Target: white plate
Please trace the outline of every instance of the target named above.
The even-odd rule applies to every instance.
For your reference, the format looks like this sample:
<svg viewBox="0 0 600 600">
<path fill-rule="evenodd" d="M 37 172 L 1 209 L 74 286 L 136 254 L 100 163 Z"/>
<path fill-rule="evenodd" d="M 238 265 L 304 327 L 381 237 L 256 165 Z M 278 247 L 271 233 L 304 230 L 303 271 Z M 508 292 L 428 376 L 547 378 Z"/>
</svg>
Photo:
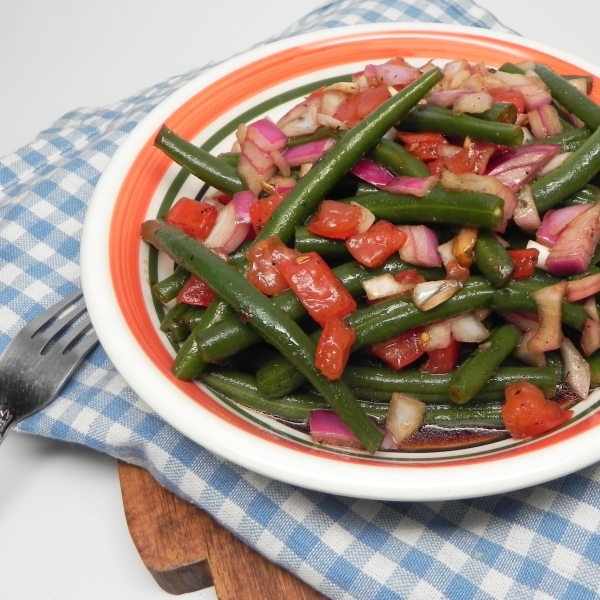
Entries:
<svg viewBox="0 0 600 600">
<path fill-rule="evenodd" d="M 85 297 L 96 329 L 107 354 L 132 388 L 164 419 L 188 437 L 217 454 L 253 471 L 299 486 L 342 495 L 388 500 L 436 500 L 479 496 L 531 486 L 575 471 L 600 460 L 598 393 L 578 405 L 575 415 L 568 425 L 539 438 L 520 442 L 506 440 L 471 449 L 431 453 L 376 453 L 373 457 L 357 451 L 327 448 L 313 444 L 308 436 L 231 403 L 222 403 L 196 383 L 177 381 L 169 371 L 174 351 L 158 329 L 159 318 L 153 304 L 148 283 L 151 275 L 165 274 L 169 266 L 159 260 L 157 264 L 147 246 L 138 238 L 142 221 L 155 217 L 162 202 L 197 193 L 202 184 L 185 174 L 151 144 L 156 133 L 164 122 L 186 139 L 213 149 L 228 148 L 224 138 L 240 120 L 257 117 L 267 108 L 272 116 L 285 109 L 281 94 L 306 95 L 298 88 L 331 77 L 358 71 L 367 63 L 380 62 L 400 54 L 417 66 L 432 57 L 443 63 L 459 57 L 491 66 L 528 59 L 548 63 L 559 72 L 600 74 L 600 69 L 563 52 L 516 37 L 472 28 L 409 24 L 373 24 L 312 33 L 262 47 L 218 65 L 168 97 L 137 126 L 115 154 L 97 186 L 86 218 L 82 242 L 82 275 Z"/>
</svg>

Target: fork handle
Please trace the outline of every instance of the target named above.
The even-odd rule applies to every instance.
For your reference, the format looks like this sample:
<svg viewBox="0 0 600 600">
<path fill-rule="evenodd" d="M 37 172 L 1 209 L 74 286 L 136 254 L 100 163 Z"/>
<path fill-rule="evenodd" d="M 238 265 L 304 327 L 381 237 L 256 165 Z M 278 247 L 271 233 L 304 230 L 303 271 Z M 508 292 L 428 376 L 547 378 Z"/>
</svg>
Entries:
<svg viewBox="0 0 600 600">
<path fill-rule="evenodd" d="M 5 435 L 10 428 L 15 422 L 15 415 L 12 409 L 8 406 L 0 405 L 0 444 L 3 440 Z"/>
</svg>

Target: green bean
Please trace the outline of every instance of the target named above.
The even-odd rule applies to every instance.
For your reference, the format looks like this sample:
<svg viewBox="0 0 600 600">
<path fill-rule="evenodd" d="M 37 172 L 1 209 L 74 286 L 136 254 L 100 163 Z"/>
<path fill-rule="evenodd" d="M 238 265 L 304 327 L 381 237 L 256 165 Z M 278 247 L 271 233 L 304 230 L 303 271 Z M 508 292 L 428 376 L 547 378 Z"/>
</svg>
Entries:
<svg viewBox="0 0 600 600">
<path fill-rule="evenodd" d="M 203 319 L 206 313 L 206 308 L 197 306 L 195 306 L 184 315 L 183 320 L 189 328 L 191 332 Z"/>
<path fill-rule="evenodd" d="M 543 142 L 550 144 L 557 144 L 561 146 L 561 152 L 572 152 L 580 148 L 583 144 L 591 135 L 591 131 L 586 128 L 573 128 L 544 139 Z M 530 143 L 539 143 L 539 140 L 535 139 Z"/>
<path fill-rule="evenodd" d="M 198 178 L 224 193 L 231 194 L 246 189 L 235 168 L 204 150 L 184 140 L 164 124 L 155 138 L 154 145 L 178 164 L 188 170 Z"/>
<path fill-rule="evenodd" d="M 382 165 L 388 168 L 397 175 L 402 175 L 416 177 L 430 177 L 429 169 L 426 164 L 409 151 L 402 145 L 394 141 L 383 138 L 369 154 L 369 158 Z"/>
<path fill-rule="evenodd" d="M 392 194 L 380 191 L 369 194 L 364 194 L 345 200 L 354 202 L 370 210 L 377 219 L 384 219 L 394 223 L 421 222 L 467 225 L 475 227 L 494 228 L 502 224 L 504 203 L 498 196 L 492 194 L 473 192 L 461 192 L 448 190 L 438 183 L 423 199 L 408 195 Z"/>
<path fill-rule="evenodd" d="M 561 202 L 561 206 L 570 206 L 582 204 L 595 204 L 600 197 L 600 190 L 596 185 L 588 184 Z"/>
<path fill-rule="evenodd" d="M 473 251 L 475 265 L 488 281 L 496 287 L 502 287 L 509 281 L 513 274 L 515 265 L 513 260 L 505 248 L 500 242 L 497 237 L 488 230 L 480 230 Z"/>
<path fill-rule="evenodd" d="M 176 262 L 205 281 L 218 295 L 251 323 L 268 342 L 276 348 L 301 371 L 330 404 L 369 452 L 375 452 L 383 439 L 382 433 L 369 418 L 343 381 L 329 381 L 315 365 L 315 347 L 304 331 L 282 311 L 274 307 L 272 302 L 235 269 L 203 245 L 169 224 L 157 220 L 145 222 L 142 227 L 142 238 L 165 252 Z"/>
<path fill-rule="evenodd" d="M 306 422 L 312 410 L 321 409 L 327 409 L 331 407 L 323 397 L 313 393 L 297 393 L 277 399 L 268 398 L 261 394 L 256 385 L 256 380 L 252 375 L 235 371 L 211 367 L 201 375 L 200 380 L 206 385 L 225 399 L 233 398 L 240 404 L 249 408 L 267 413 L 284 420 L 300 422 Z M 379 419 L 385 417 L 389 409 L 389 403 L 366 402 L 362 401 L 360 405 L 366 414 Z"/>
<path fill-rule="evenodd" d="M 420 311 L 412 303 L 400 298 L 394 298 L 366 308 L 356 310 L 344 319 L 356 332 L 356 341 L 351 349 L 355 352 L 371 344 L 388 339 L 416 327 L 438 321 L 486 305 L 493 293 L 493 289 L 481 278 L 473 276 L 456 295 L 440 305 L 428 311 Z M 270 397 L 289 393 L 304 383 L 305 378 L 286 357 L 276 357 L 257 371 L 257 384 L 262 393 Z M 311 335 L 317 340 L 321 331 L 317 331 Z"/>
<path fill-rule="evenodd" d="M 305 221 L 332 189 L 338 180 L 352 168 L 356 162 L 375 147 L 387 131 L 418 103 L 429 90 L 443 78 L 441 71 L 437 67 L 424 74 L 387 100 L 344 135 L 342 142 L 335 144 L 295 185 L 285 199 L 275 210 L 257 237 L 256 242 L 276 234 L 284 244 L 290 245 L 293 239 L 295 227 Z"/>
<path fill-rule="evenodd" d="M 344 372 L 344 380 L 352 389 L 359 388 L 376 392 L 384 392 L 391 393 L 395 391 L 427 400 L 429 398 L 438 403 L 449 402 L 448 389 L 453 373 L 443 374 L 432 374 L 410 369 L 406 369 L 395 372 L 385 368 L 361 367 L 349 365 Z M 479 392 L 478 397 L 485 395 L 489 398 L 503 397 L 505 386 L 523 379 L 549 392 L 548 396 L 552 396 L 561 375 L 554 366 L 540 367 L 520 367 L 502 366 L 491 376 Z"/>
<path fill-rule="evenodd" d="M 530 187 L 538 211 L 543 212 L 564 200 L 587 184 L 600 170 L 600 129 L 598 129 L 574 152 L 559 166 L 543 177 L 532 183 Z"/>
<path fill-rule="evenodd" d="M 516 123 L 518 113 L 517 108 L 514 104 L 507 102 L 498 102 L 493 104 L 491 108 L 481 113 L 468 113 L 470 116 L 484 120 L 513 125 Z"/>
<path fill-rule="evenodd" d="M 489 336 L 466 361 L 461 364 L 451 378 L 448 388 L 448 394 L 452 401 L 458 404 L 464 404 L 473 398 L 485 385 L 488 380 L 498 369 L 502 363 L 511 353 L 521 339 L 521 333 L 517 328 L 509 324 L 504 324 L 492 331 Z"/>
<path fill-rule="evenodd" d="M 222 359 L 250 346 L 259 341 L 260 337 L 250 326 L 245 323 L 235 314 L 200 332 L 197 337 L 198 344 L 204 360 L 210 362 Z M 363 295 L 362 281 L 380 274 L 389 273 L 396 274 L 411 267 L 397 256 L 390 258 L 380 269 L 368 269 L 354 261 L 340 265 L 332 270 L 335 275 L 353 296 Z M 292 319 L 298 321 L 308 314 L 300 301 L 290 288 L 278 294 L 272 298 L 273 305 L 285 312 Z M 425 269 L 421 269 L 422 274 L 430 278 L 436 274 L 428 274 Z"/>
<path fill-rule="evenodd" d="M 424 417 L 423 425 L 432 425 L 437 427 L 452 428 L 474 428 L 505 429 L 505 425 L 502 416 L 502 407 L 505 402 L 492 401 L 491 402 L 479 403 L 472 405 L 439 405 L 427 406 Z"/>
<path fill-rule="evenodd" d="M 536 63 L 535 68 L 536 73 L 548 87 L 555 101 L 578 118 L 590 129 L 594 131 L 600 127 L 600 106 L 566 79 L 558 74 L 545 64 Z"/>
<path fill-rule="evenodd" d="M 513 63 L 509 62 L 506 62 L 497 69 L 500 71 L 515 74 L 525 74 L 525 71 L 524 71 L 519 67 Z"/>
<path fill-rule="evenodd" d="M 152 285 L 151 289 L 154 295 L 162 304 L 166 304 L 177 297 L 184 284 L 190 276 L 190 273 L 178 266 L 171 275 Z"/>
<path fill-rule="evenodd" d="M 201 322 L 188 336 L 179 349 L 171 366 L 171 372 L 179 379 L 185 381 L 190 381 L 198 377 L 202 371 L 206 368 L 207 364 L 201 357 L 196 339 L 194 333 L 198 328 L 202 328 Z"/>
<path fill-rule="evenodd" d="M 450 137 L 468 138 L 474 141 L 487 142 L 510 146 L 520 146 L 523 142 L 523 131 L 521 127 L 511 124 L 488 121 L 463 114 L 454 114 L 451 109 L 430 105 L 420 105 L 403 119 L 397 127 L 400 131 L 421 132 L 437 132 Z"/>
<path fill-rule="evenodd" d="M 189 328 L 183 319 L 184 315 L 192 308 L 191 306 L 183 303 L 179 303 L 172 307 L 167 313 L 160 323 L 160 330 L 166 334 L 172 341 L 177 342 L 186 338 L 189 333 Z"/>
</svg>

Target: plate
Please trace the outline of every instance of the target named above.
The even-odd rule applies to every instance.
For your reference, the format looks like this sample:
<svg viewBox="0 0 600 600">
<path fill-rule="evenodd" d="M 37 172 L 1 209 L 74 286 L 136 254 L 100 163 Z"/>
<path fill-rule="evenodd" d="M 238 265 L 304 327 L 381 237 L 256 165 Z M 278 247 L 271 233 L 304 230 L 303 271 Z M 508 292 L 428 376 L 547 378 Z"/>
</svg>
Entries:
<svg viewBox="0 0 600 600">
<path fill-rule="evenodd" d="M 224 458 L 253 471 L 298 486 L 346 496 L 386 500 L 439 500 L 472 497 L 504 492 L 545 482 L 585 467 L 600 459 L 600 393 L 577 405 L 575 417 L 566 426 L 541 437 L 524 441 L 506 440 L 475 448 L 432 453 L 365 453 L 316 445 L 304 434 L 230 402 L 221 401 L 197 383 L 178 381 L 169 372 L 175 351 L 158 329 L 159 317 L 151 296 L 149 281 L 173 268 L 166 260 L 158 259 L 140 239 L 140 224 L 180 196 L 196 194 L 203 184 L 185 173 L 151 144 L 157 131 L 164 122 L 181 136 L 210 150 L 229 149 L 233 132 L 240 121 L 249 121 L 267 113 L 275 117 L 322 81 L 360 70 L 365 64 L 381 62 L 399 54 L 417 66 L 432 58 L 442 63 L 459 58 L 496 67 L 507 61 L 533 60 L 550 64 L 557 72 L 600 74 L 599 68 L 565 53 L 518 37 L 473 28 L 409 24 L 375 24 L 327 30 L 303 35 L 255 49 L 210 69 L 165 99 L 131 133 L 114 156 L 97 185 L 86 218 L 82 241 L 82 277 L 85 296 L 94 325 L 109 357 L 134 391 L 159 415 L 186 436 Z"/>
</svg>

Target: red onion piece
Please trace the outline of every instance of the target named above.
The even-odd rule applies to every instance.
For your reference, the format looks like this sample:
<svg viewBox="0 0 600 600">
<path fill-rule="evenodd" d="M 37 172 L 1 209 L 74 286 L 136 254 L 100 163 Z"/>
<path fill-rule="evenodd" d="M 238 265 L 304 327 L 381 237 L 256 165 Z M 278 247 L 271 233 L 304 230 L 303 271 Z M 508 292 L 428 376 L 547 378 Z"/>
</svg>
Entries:
<svg viewBox="0 0 600 600">
<path fill-rule="evenodd" d="M 494 176 L 513 192 L 518 191 L 523 185 L 532 182 L 538 173 L 548 162 L 554 156 L 560 152 L 560 145 L 538 143 L 519 147 L 505 152 L 491 160 L 488 164 L 486 171 L 486 175 Z"/>
<path fill-rule="evenodd" d="M 513 213 L 513 219 L 516 225 L 522 230 L 531 234 L 535 233 L 541 225 L 541 219 L 532 193 L 529 185 L 525 184 L 517 193 L 517 204 Z"/>
<path fill-rule="evenodd" d="M 546 264 L 546 269 L 553 275 L 560 277 L 582 273 L 586 270 L 591 261 L 600 236 L 600 205 L 594 205 L 593 207 L 573 219 L 561 233 L 558 239 L 550 251 Z"/>
<path fill-rule="evenodd" d="M 317 128 L 319 124 L 317 120 L 318 111 L 320 107 L 320 98 L 317 97 L 308 101 L 305 101 L 295 106 L 276 123 L 283 133 L 289 136 L 293 136 L 313 133 Z"/>
<path fill-rule="evenodd" d="M 450 328 L 453 338 L 459 342 L 474 343 L 479 343 L 485 340 L 489 335 L 489 331 L 472 312 L 466 312 L 449 319 Z"/>
<path fill-rule="evenodd" d="M 536 268 L 547 271 L 546 262 L 550 253 L 550 248 L 542 244 L 540 244 L 532 240 L 528 240 L 526 247 L 528 249 L 534 249 L 538 251 L 538 258 Z"/>
<path fill-rule="evenodd" d="M 394 175 L 389 171 L 380 165 L 368 159 L 364 158 L 358 161 L 351 170 L 353 174 L 370 184 L 379 187 L 384 186 L 389 183 L 394 179 Z"/>
<path fill-rule="evenodd" d="M 407 225 L 398 227 L 407 235 L 407 239 L 405 243 L 399 251 L 401 258 L 413 265 L 426 267 L 441 266 L 441 259 L 437 251 L 438 241 L 436 234 L 429 227 L 422 225 Z"/>
<path fill-rule="evenodd" d="M 538 109 L 543 106 L 548 105 L 553 101 L 550 92 L 545 87 L 541 80 L 534 81 L 529 77 L 529 82 L 523 85 L 511 86 L 511 89 L 520 93 L 523 95 L 525 103 L 525 111 L 528 112 L 532 110 Z"/>
<path fill-rule="evenodd" d="M 591 205 L 584 204 L 566 207 L 559 209 L 549 209 L 545 214 L 540 227 L 536 233 L 536 241 L 551 248 L 557 241 L 562 231 L 572 222 L 574 218 L 590 209 Z"/>
<path fill-rule="evenodd" d="M 245 191 L 234 194 L 232 201 L 227 204 L 219 213 L 215 224 L 209 235 L 203 243 L 210 248 L 221 248 L 227 253 L 234 251 L 246 238 L 251 227 L 249 211 L 250 205 L 257 200 L 256 195 L 248 191 Z"/>
<path fill-rule="evenodd" d="M 475 114 L 484 112 L 492 108 L 493 102 L 492 96 L 486 93 L 471 92 L 457 98 L 454 103 L 452 108 L 454 113 L 460 114 L 461 113 L 473 113 Z"/>
<path fill-rule="evenodd" d="M 247 126 L 245 139 L 250 139 L 261 149 L 268 152 L 275 150 L 283 150 L 286 145 L 288 137 L 268 118 L 264 118 L 250 124 Z"/>
<path fill-rule="evenodd" d="M 590 296 L 583 301 L 582 306 L 591 319 L 595 321 L 600 323 L 600 317 L 596 301 L 595 296 Z"/>
<path fill-rule="evenodd" d="M 423 178 L 419 177 L 399 176 L 394 178 L 384 185 L 379 187 L 384 191 L 394 194 L 403 194 L 412 195 L 416 197 L 423 197 L 428 194 L 431 189 L 435 186 L 439 179 L 438 175 L 431 175 L 433 176 Z"/>
<path fill-rule="evenodd" d="M 322 158 L 325 154 L 335 143 L 332 139 L 323 139 L 291 147 L 286 149 L 283 155 L 290 167 L 296 167 L 301 165 L 301 164 L 312 163 Z"/>
<path fill-rule="evenodd" d="M 527 365 L 541 367 L 547 365 L 546 357 L 544 352 L 532 352 L 528 346 L 530 339 L 536 335 L 536 329 L 529 329 L 523 333 L 522 337 L 518 345 L 513 351 L 513 355 L 521 360 Z"/>
<path fill-rule="evenodd" d="M 257 194 L 262 190 L 262 182 L 267 180 L 276 173 L 277 168 L 272 158 L 268 152 L 260 149 L 251 139 L 246 138 L 241 145 L 241 152 L 237 167 L 237 171 L 246 184 L 249 190 Z"/>
<path fill-rule="evenodd" d="M 402 86 L 411 82 L 418 73 L 414 68 L 407 66 L 387 63 L 374 66 L 374 73 L 378 80 L 386 85 L 395 86 Z"/>
<path fill-rule="evenodd" d="M 563 128 L 556 110 L 553 106 L 548 104 L 527 112 L 530 129 L 534 137 L 538 139 L 550 137 L 562 132 Z"/>
<path fill-rule="evenodd" d="M 389 410 L 386 419 L 386 428 L 392 435 L 398 444 L 403 442 L 421 427 L 426 408 L 425 403 L 406 395 L 394 392 L 391 397 Z"/>
<path fill-rule="evenodd" d="M 580 339 L 580 343 L 585 355 L 589 356 L 600 348 L 600 323 L 590 318 L 585 320 L 582 330 L 582 334 Z"/>
<path fill-rule="evenodd" d="M 429 95 L 426 99 L 426 103 L 447 108 L 451 108 L 456 100 L 462 96 L 472 93 L 467 90 L 461 89 L 456 89 L 454 90 L 444 90 L 435 92 Z"/>
<path fill-rule="evenodd" d="M 405 286 L 399 283 L 391 274 L 387 273 L 381 275 L 366 279 L 362 281 L 362 286 L 369 300 L 378 300 L 398 295 L 406 291 Z"/>
<path fill-rule="evenodd" d="M 503 312 L 499 313 L 507 322 L 517 327 L 523 332 L 533 329 L 536 330 L 539 326 L 539 319 L 537 315 L 518 311 L 512 311 L 508 312 Z"/>
<path fill-rule="evenodd" d="M 566 381 L 577 395 L 583 400 L 588 397 L 591 379 L 590 368 L 589 364 L 581 355 L 569 339 L 565 338 L 560 347 L 561 356 L 563 360 Z"/>
<path fill-rule="evenodd" d="M 452 337 L 451 334 L 450 322 L 447 318 L 427 325 L 425 326 L 420 338 L 419 347 L 426 352 L 429 352 L 433 350 L 446 348 L 450 345 Z"/>
<path fill-rule="evenodd" d="M 461 290 L 463 286 L 462 282 L 456 280 L 446 279 L 447 280 L 427 281 L 422 283 L 418 283 L 413 290 L 413 302 L 418 309 L 422 311 L 430 310 L 444 302 Z"/>
<path fill-rule="evenodd" d="M 576 302 L 600 292 L 600 274 L 595 274 L 575 280 L 572 280 L 568 282 L 566 299 L 570 302 Z"/>
<path fill-rule="evenodd" d="M 535 334 L 528 343 L 527 347 L 532 353 L 545 352 L 557 349 L 561 346 L 564 338 L 561 327 L 562 303 L 566 295 L 567 283 L 565 280 L 558 283 L 541 289 L 532 294 L 538 308 L 539 326 Z"/>
</svg>

